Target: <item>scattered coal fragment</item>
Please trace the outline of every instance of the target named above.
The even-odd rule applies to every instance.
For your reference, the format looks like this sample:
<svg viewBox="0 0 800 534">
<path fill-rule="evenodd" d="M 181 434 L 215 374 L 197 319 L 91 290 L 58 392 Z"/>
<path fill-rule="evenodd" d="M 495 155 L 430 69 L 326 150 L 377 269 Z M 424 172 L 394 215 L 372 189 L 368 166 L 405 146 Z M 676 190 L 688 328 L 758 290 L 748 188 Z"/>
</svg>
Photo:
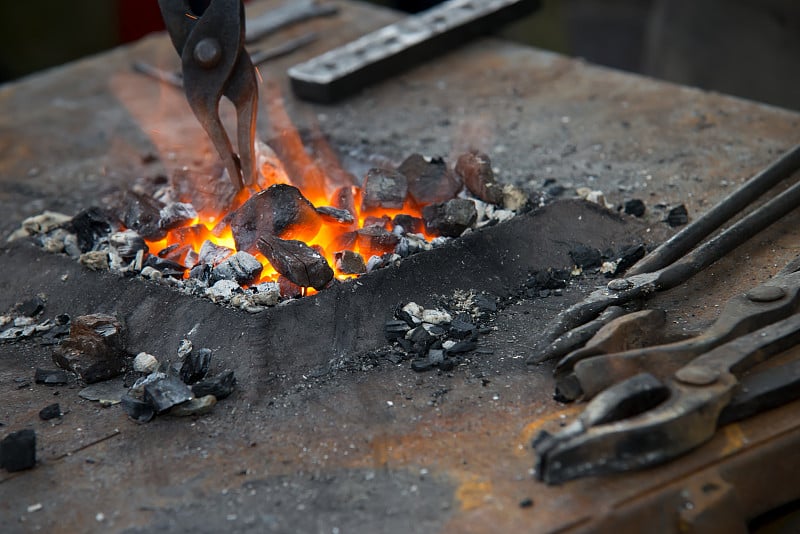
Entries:
<svg viewBox="0 0 800 534">
<path fill-rule="evenodd" d="M 561 289 L 565 288 L 570 276 L 570 272 L 566 270 L 547 268 L 549 269 L 538 271 L 534 271 L 526 281 L 526 287 L 536 291 L 544 289 L 550 290 Z"/>
<path fill-rule="evenodd" d="M 643 258 L 647 252 L 644 244 L 639 244 L 626 247 L 621 250 L 617 256 L 617 266 L 615 274 L 622 274 L 637 262 Z"/>
<path fill-rule="evenodd" d="M 420 218 L 405 214 L 398 214 L 392 220 L 394 227 L 400 226 L 405 233 L 422 233 L 424 229 L 424 221 Z"/>
<path fill-rule="evenodd" d="M 445 360 L 444 351 L 439 349 L 430 350 L 425 357 L 417 358 L 411 361 L 411 369 L 418 372 L 425 372 L 439 367 Z"/>
<path fill-rule="evenodd" d="M 417 204 L 422 205 L 445 202 L 455 197 L 461 186 L 455 175 L 450 171 L 442 158 L 426 158 L 419 154 L 413 154 L 400 164 L 398 171 L 407 177 L 409 195 Z"/>
<path fill-rule="evenodd" d="M 450 323 L 448 332 L 449 336 L 458 339 L 463 339 L 469 337 L 475 333 L 476 326 L 470 319 L 468 314 L 463 313 L 456 316 Z"/>
<path fill-rule="evenodd" d="M 366 272 L 366 264 L 363 257 L 359 253 L 348 250 L 340 252 L 336 252 L 334 256 L 336 269 L 341 273 L 346 274 L 362 274 Z"/>
<path fill-rule="evenodd" d="M 316 208 L 317 213 L 327 220 L 343 224 L 352 224 L 356 222 L 356 219 L 350 211 L 330 206 L 322 206 Z"/>
<path fill-rule="evenodd" d="M 151 405 L 157 414 L 165 412 L 174 406 L 190 400 L 193 396 L 191 389 L 177 377 L 168 375 L 153 382 L 149 383 L 144 386 L 144 401 Z"/>
<path fill-rule="evenodd" d="M 160 211 L 159 226 L 165 230 L 171 230 L 183 226 L 199 216 L 193 205 L 188 203 L 175 202 L 165 205 Z"/>
<path fill-rule="evenodd" d="M 162 276 L 182 278 L 187 270 L 188 269 L 184 266 L 168 259 L 164 259 L 154 255 L 149 255 L 145 260 L 142 267 L 150 267 L 161 273 Z"/>
<path fill-rule="evenodd" d="M 104 209 L 96 207 L 91 207 L 80 212 L 71 219 L 67 226 L 69 230 L 77 236 L 78 246 L 81 252 L 84 253 L 92 250 L 106 237 L 119 228 L 119 224 L 116 218 Z"/>
<path fill-rule="evenodd" d="M 437 340 L 436 336 L 431 334 L 424 326 L 418 326 L 407 333 L 405 337 L 412 343 L 411 348 L 412 351 L 418 354 L 425 354 Z"/>
<path fill-rule="evenodd" d="M 370 255 L 380 255 L 393 252 L 395 248 L 400 241 L 399 237 L 380 226 L 368 226 L 356 231 L 356 240 L 361 250 Z"/>
<path fill-rule="evenodd" d="M 644 216 L 646 209 L 645 203 L 639 199 L 630 199 L 623 202 L 623 209 L 624 213 L 637 217 L 641 217 Z"/>
<path fill-rule="evenodd" d="M 321 254 L 301 241 L 293 240 L 284 240 L 270 235 L 266 235 L 258 240 L 258 249 L 270 262 L 275 269 L 293 283 L 303 287 L 312 287 L 319 290 L 325 287 L 333 278 L 333 271 Z"/>
<path fill-rule="evenodd" d="M 24 301 L 15 306 L 15 311 L 21 315 L 27 317 L 34 317 L 43 311 L 46 302 L 42 296 L 37 296 Z"/>
<path fill-rule="evenodd" d="M 78 317 L 71 321 L 70 334 L 53 353 L 53 361 L 62 368 L 75 373 L 88 384 L 112 378 L 124 372 L 126 366 L 125 359 L 128 355 L 123 348 L 122 326 L 114 316 L 102 314 L 93 314 Z"/>
<path fill-rule="evenodd" d="M 217 403 L 217 398 L 213 395 L 206 395 L 206 396 L 194 398 L 190 400 L 172 407 L 167 413 L 167 415 L 178 417 L 183 417 L 195 415 L 202 415 L 210 412 Z"/>
<path fill-rule="evenodd" d="M 268 235 L 289 239 L 297 238 L 305 240 L 313 238 L 321 227 L 321 220 L 314 207 L 297 188 L 284 184 L 278 184 L 261 191 L 249 199 L 228 218 L 234 238 L 237 250 L 253 253 L 257 250 L 257 242 L 260 237 Z"/>
<path fill-rule="evenodd" d="M 186 356 L 179 373 L 181 380 L 186 384 L 191 385 L 203 379 L 209 370 L 212 356 L 212 350 L 205 348 L 191 352 Z"/>
<path fill-rule="evenodd" d="M 34 381 L 38 384 L 52 385 L 63 385 L 68 383 L 68 375 L 62 370 L 50 370 L 38 368 L 35 371 Z"/>
<path fill-rule="evenodd" d="M 467 189 L 478 198 L 486 202 L 497 205 L 503 201 L 503 189 L 496 181 L 489 156 L 483 153 L 477 152 L 471 152 L 461 155 L 458 159 L 455 168 L 455 172 L 462 180 Z"/>
<path fill-rule="evenodd" d="M 366 174 L 363 182 L 362 193 L 362 210 L 367 211 L 375 208 L 402 209 L 408 194 L 408 180 L 404 174 L 395 170 L 372 168 Z"/>
<path fill-rule="evenodd" d="M 217 265 L 212 271 L 209 280 L 212 284 L 219 280 L 227 279 L 235 281 L 241 285 L 249 285 L 256 281 L 260 277 L 263 267 L 261 263 L 253 256 L 246 252 L 240 251 L 229 257 Z"/>
<path fill-rule="evenodd" d="M 409 325 L 404 320 L 388 320 L 384 326 L 384 332 L 385 336 L 388 341 L 396 341 L 401 338 L 403 338 L 410 329 Z"/>
<path fill-rule="evenodd" d="M 495 299 L 488 296 L 484 294 L 478 294 L 473 297 L 473 305 L 476 312 L 480 315 L 484 315 L 494 313 L 497 311 L 497 303 Z"/>
<path fill-rule="evenodd" d="M 447 354 L 458 354 L 470 352 L 477 348 L 477 341 L 470 339 L 466 340 L 462 340 L 457 342 L 445 350 Z"/>
<path fill-rule="evenodd" d="M 198 262 L 201 264 L 206 264 L 215 266 L 234 254 L 234 250 L 230 248 L 218 245 L 207 239 L 201 246 L 198 256 Z"/>
<path fill-rule="evenodd" d="M 62 417 L 60 406 L 57 402 L 53 404 L 49 405 L 39 411 L 39 418 L 44 421 L 50 420 L 56 418 Z"/>
<path fill-rule="evenodd" d="M 602 255 L 598 249 L 581 244 L 577 244 L 568 252 L 573 261 L 574 265 L 584 269 L 595 267 L 600 267 L 602 263 Z"/>
<path fill-rule="evenodd" d="M 458 237 L 467 229 L 473 226 L 477 219 L 477 211 L 474 203 L 470 200 L 457 198 L 438 204 L 431 204 L 424 207 L 422 211 L 424 223 L 427 230 L 432 233 L 437 233 L 446 237 Z"/>
<path fill-rule="evenodd" d="M 534 501 L 530 498 L 526 498 L 522 500 L 519 503 L 520 508 L 529 508 L 533 507 L 534 503 Z"/>
<path fill-rule="evenodd" d="M 207 378 L 191 386 L 191 390 L 195 397 L 201 398 L 212 394 L 218 401 L 227 398 L 234 391 L 236 382 L 233 370 L 226 370 L 226 371 L 213 377 Z"/>
<path fill-rule="evenodd" d="M 213 271 L 213 266 L 206 264 L 198 264 L 191 268 L 189 277 L 192 279 L 197 280 L 204 282 L 208 282 L 211 276 L 211 272 Z"/>
<path fill-rule="evenodd" d="M 290 280 L 285 276 L 281 275 L 278 279 L 278 284 L 281 297 L 287 299 L 295 299 L 303 296 L 303 288 Z"/>
<path fill-rule="evenodd" d="M 135 257 L 139 251 L 143 251 L 147 252 L 148 248 L 142 236 L 133 230 L 124 230 L 126 231 L 116 232 L 109 235 L 109 247 L 113 250 L 123 259 L 129 261 Z"/>
<path fill-rule="evenodd" d="M 128 395 L 122 397 L 120 402 L 123 409 L 129 417 L 139 423 L 146 423 L 153 419 L 155 415 L 155 409 L 148 403 L 132 397 Z"/>
<path fill-rule="evenodd" d="M 36 437 L 34 429 L 24 429 L 8 435 L 0 442 L 0 466 L 10 472 L 15 472 L 33 468 L 36 463 Z"/>
<path fill-rule="evenodd" d="M 685 225 L 688 223 L 688 213 L 687 209 L 683 203 L 670 209 L 666 217 L 666 221 L 671 227 L 675 227 Z"/>
<path fill-rule="evenodd" d="M 121 220 L 127 228 L 135 230 L 139 234 L 146 239 L 155 240 L 163 239 L 166 234 L 164 228 L 160 227 L 161 211 L 163 205 L 152 197 L 132 191 L 127 191 L 124 195 L 121 202 L 120 210 L 122 214 Z"/>
</svg>

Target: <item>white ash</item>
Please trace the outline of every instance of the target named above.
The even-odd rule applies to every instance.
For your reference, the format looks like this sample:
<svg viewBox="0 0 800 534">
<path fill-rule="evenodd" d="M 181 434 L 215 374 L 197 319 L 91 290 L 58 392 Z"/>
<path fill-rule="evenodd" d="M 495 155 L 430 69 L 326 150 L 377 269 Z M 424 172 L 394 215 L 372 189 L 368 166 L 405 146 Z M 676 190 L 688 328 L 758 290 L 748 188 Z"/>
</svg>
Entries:
<svg viewBox="0 0 800 534">
<path fill-rule="evenodd" d="M 134 371 L 142 373 L 151 373 L 157 369 L 159 363 L 156 357 L 145 352 L 140 352 L 134 357 L 133 364 Z"/>
<path fill-rule="evenodd" d="M 232 280 L 224 280 L 226 279 L 218 281 L 212 286 L 207 289 L 205 293 L 212 301 L 217 302 L 231 299 L 235 291 L 241 291 L 241 288 L 239 284 Z"/>
<path fill-rule="evenodd" d="M 145 266 L 140 272 L 141 276 L 153 280 L 159 280 L 163 278 L 163 274 L 155 268 L 149 266 Z"/>
<path fill-rule="evenodd" d="M 430 324 L 437 325 L 444 324 L 452 322 L 452 316 L 447 312 L 442 310 L 434 309 L 425 309 L 422 313 L 422 321 Z"/>
<path fill-rule="evenodd" d="M 72 219 L 72 217 L 58 212 L 46 211 L 38 215 L 26 219 L 22 222 L 21 227 L 10 235 L 7 239 L 9 242 L 26 237 L 30 237 L 45 234 L 55 230 Z"/>
<path fill-rule="evenodd" d="M 422 318 L 423 316 L 424 308 L 418 304 L 414 302 L 410 302 L 404 306 L 403 305 L 402 311 L 408 314 L 412 319 L 415 324 L 420 324 L 423 322 Z"/>
<path fill-rule="evenodd" d="M 618 261 L 605 261 L 600 268 L 600 274 L 607 274 L 612 275 L 616 273 L 618 266 Z"/>
<path fill-rule="evenodd" d="M 179 345 L 177 352 L 179 358 L 184 359 L 187 355 L 191 353 L 193 349 L 193 343 L 188 339 L 182 339 Z"/>
<path fill-rule="evenodd" d="M 106 251 L 98 250 L 94 250 L 82 254 L 79 258 L 79 262 L 92 270 L 109 270 L 109 253 Z"/>
</svg>

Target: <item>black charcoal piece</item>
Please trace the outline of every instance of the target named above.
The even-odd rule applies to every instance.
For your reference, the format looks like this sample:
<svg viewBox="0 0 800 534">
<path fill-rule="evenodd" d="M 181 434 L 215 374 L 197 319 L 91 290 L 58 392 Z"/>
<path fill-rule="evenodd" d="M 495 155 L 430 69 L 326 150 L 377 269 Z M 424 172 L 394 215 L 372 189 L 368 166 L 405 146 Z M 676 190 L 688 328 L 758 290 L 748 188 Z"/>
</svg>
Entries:
<svg viewBox="0 0 800 534">
<path fill-rule="evenodd" d="M 119 224 L 116 218 L 104 209 L 96 207 L 92 207 L 78 213 L 68 224 L 68 229 L 75 233 L 77 238 L 79 248 L 81 252 L 87 252 L 94 249 L 100 240 L 118 229 Z"/>
<path fill-rule="evenodd" d="M 210 279 L 213 268 L 211 265 L 200 263 L 202 264 L 195 265 L 190 271 L 190 275 L 189 275 L 191 279 L 199 280 L 207 283 Z"/>
<path fill-rule="evenodd" d="M 356 214 L 356 193 L 357 189 L 352 186 L 344 186 L 337 189 L 331 197 L 331 202 L 334 208 L 345 210 L 352 214 Z"/>
<path fill-rule="evenodd" d="M 368 170 L 365 176 L 362 189 L 362 210 L 365 211 L 376 208 L 397 209 L 402 209 L 408 193 L 408 180 L 404 174 L 394 170 L 375 168 Z"/>
<path fill-rule="evenodd" d="M 420 205 L 445 202 L 454 198 L 460 189 L 461 185 L 454 174 L 450 171 L 442 158 L 434 158 L 428 159 L 419 154 L 413 154 L 399 165 L 398 171 L 407 177 L 408 183 L 408 191 L 413 200 Z"/>
<path fill-rule="evenodd" d="M 42 312 L 45 306 L 45 301 L 42 297 L 38 296 L 28 299 L 22 302 L 16 307 L 16 311 L 22 315 L 28 317 L 33 317 Z"/>
<path fill-rule="evenodd" d="M 20 471 L 33 468 L 36 463 L 36 437 L 34 429 L 24 429 L 8 435 L 0 442 L 0 466 L 10 472 Z"/>
<path fill-rule="evenodd" d="M 290 239 L 299 235 L 312 236 L 316 234 L 321 226 L 321 219 L 314 207 L 297 188 L 284 184 L 278 184 L 261 191 L 249 199 L 228 218 L 236 245 L 237 250 L 253 253 L 257 251 L 258 238 L 268 235 Z"/>
<path fill-rule="evenodd" d="M 127 395 L 122 397 L 120 402 L 123 410 L 130 418 L 139 423 L 146 423 L 153 419 L 156 413 L 154 408 L 148 403 L 134 398 Z"/>
<path fill-rule="evenodd" d="M 400 240 L 398 236 L 388 231 L 380 226 L 369 226 L 356 231 L 357 242 L 362 251 L 369 255 L 380 255 L 393 252 Z"/>
<path fill-rule="evenodd" d="M 363 257 L 359 253 L 348 250 L 335 253 L 334 257 L 336 269 L 343 274 L 362 274 L 366 272 L 366 265 Z"/>
<path fill-rule="evenodd" d="M 53 361 L 60 367 L 75 373 L 88 383 L 92 383 L 114 377 L 122 373 L 125 368 L 125 358 L 128 356 L 123 347 L 122 326 L 114 316 L 103 314 L 94 314 L 77 317 L 71 321 L 70 334 L 53 353 Z"/>
<path fill-rule="evenodd" d="M 441 204 L 431 204 L 424 207 L 422 211 L 426 229 L 432 233 L 437 233 L 446 237 L 458 237 L 467 229 L 473 226 L 477 219 L 477 211 L 474 202 L 467 199 L 456 198 Z"/>
<path fill-rule="evenodd" d="M 52 385 L 50 386 L 59 385 L 65 385 L 68 381 L 68 376 L 66 372 L 62 370 L 49 370 L 38 368 L 35 371 L 34 381 L 39 384 Z"/>
<path fill-rule="evenodd" d="M 163 413 L 174 406 L 187 401 L 193 397 L 191 389 L 177 377 L 168 375 L 166 377 L 151 383 L 144 385 L 144 401 L 150 404 L 154 409 L 157 414 Z"/>
<path fill-rule="evenodd" d="M 566 188 L 559 184 L 555 184 L 547 187 L 545 191 L 549 196 L 554 197 L 559 197 L 565 192 Z"/>
<path fill-rule="evenodd" d="M 194 398 L 181 404 L 175 406 L 169 410 L 168 415 L 178 417 L 184 417 L 196 415 L 202 415 L 210 412 L 217 403 L 217 398 L 212 395 L 206 395 L 206 396 Z"/>
<path fill-rule="evenodd" d="M 127 191 L 123 197 L 121 204 L 122 220 L 126 228 L 133 229 L 146 239 L 153 240 L 163 239 L 166 234 L 165 230 L 160 225 L 160 212 L 163 206 L 162 204 L 153 198 L 133 191 Z"/>
<path fill-rule="evenodd" d="M 334 222 L 342 224 L 351 224 L 357 221 L 350 211 L 330 206 L 316 207 L 317 213 L 325 219 Z"/>
<path fill-rule="evenodd" d="M 270 235 L 266 235 L 258 240 L 258 249 L 268 260 L 278 273 L 284 276 L 293 283 L 302 287 L 312 287 L 319 290 L 325 287 L 333 278 L 334 273 L 324 257 L 317 251 L 301 241 L 293 240 L 284 240 Z"/>
<path fill-rule="evenodd" d="M 645 214 L 646 208 L 645 204 L 642 200 L 638 199 L 632 199 L 624 201 L 623 205 L 623 209 L 624 213 L 637 217 L 641 217 Z"/>
<path fill-rule="evenodd" d="M 176 262 L 153 255 L 149 255 L 143 263 L 143 267 L 150 267 L 160 272 L 164 276 L 182 278 L 187 269 L 186 267 Z"/>
<path fill-rule="evenodd" d="M 556 269 L 546 269 L 548 270 L 537 271 L 533 272 L 526 282 L 527 287 L 535 290 L 546 289 L 552 290 L 565 288 L 570 275 L 569 271 Z"/>
<path fill-rule="evenodd" d="M 261 274 L 263 267 L 261 263 L 252 255 L 244 251 L 240 251 L 221 262 L 212 271 L 209 280 L 211 284 L 224 279 L 235 281 L 241 285 L 249 285 L 258 280 Z"/>
<path fill-rule="evenodd" d="M 191 386 L 191 389 L 195 397 L 201 398 L 211 394 L 219 400 L 226 398 L 234 391 L 236 381 L 233 370 L 227 370 L 224 372 L 215 376 L 207 378 Z"/>
<path fill-rule="evenodd" d="M 574 265 L 584 269 L 601 266 L 602 261 L 601 252 L 595 248 L 581 244 L 577 244 L 570 250 L 569 254 L 573 261 Z"/>
<path fill-rule="evenodd" d="M 290 280 L 281 274 L 278 279 L 279 292 L 281 297 L 287 299 L 295 299 L 303 296 L 303 288 Z"/>
<path fill-rule="evenodd" d="M 473 351 L 477 348 L 477 342 L 473 340 L 463 340 L 456 343 L 447 350 L 447 354 L 460 354 Z"/>
<path fill-rule="evenodd" d="M 497 304 L 495 299 L 488 296 L 484 294 L 477 294 L 473 299 L 473 304 L 477 310 L 479 312 L 483 314 L 488 313 L 493 313 L 497 311 Z"/>
<path fill-rule="evenodd" d="M 39 411 L 39 418 L 45 421 L 60 417 L 62 415 L 59 403 L 55 403 L 50 405 L 49 405 Z"/>
<path fill-rule="evenodd" d="M 468 190 L 479 199 L 492 204 L 500 204 L 503 200 L 503 191 L 501 186 L 496 181 L 489 156 L 483 153 L 477 152 L 472 152 L 461 155 L 458 159 L 455 168 L 455 172 L 461 179 Z"/>
<path fill-rule="evenodd" d="M 534 501 L 530 498 L 526 498 L 522 500 L 519 503 L 520 508 L 529 508 L 533 507 L 534 503 Z"/>
<path fill-rule="evenodd" d="M 677 206 L 670 209 L 666 217 L 666 221 L 671 227 L 675 227 L 685 225 L 688 223 L 688 213 L 687 209 L 683 203 Z"/>
<path fill-rule="evenodd" d="M 123 260 L 130 260 L 136 257 L 138 251 L 147 251 L 148 248 L 143 238 L 135 230 L 124 230 L 126 231 L 116 232 L 109 236 L 109 244 Z"/>
<path fill-rule="evenodd" d="M 198 256 L 198 262 L 201 264 L 206 264 L 215 266 L 234 254 L 234 250 L 224 246 L 218 245 L 207 239 L 201 246 Z"/>
<path fill-rule="evenodd" d="M 159 215 L 160 217 L 159 224 L 162 229 L 169 230 L 184 226 L 199 216 L 197 212 L 192 204 L 179 202 L 175 202 L 165 205 L 160 211 Z"/>
<path fill-rule="evenodd" d="M 618 256 L 617 263 L 617 268 L 615 274 L 622 274 L 628 269 L 645 256 L 646 252 L 646 248 L 644 244 L 639 244 L 626 247 L 621 250 Z"/>
<path fill-rule="evenodd" d="M 449 328 L 448 335 L 457 339 L 463 339 L 472 335 L 476 331 L 476 326 L 470 321 L 468 316 L 465 317 L 460 314 L 451 321 Z"/>
<path fill-rule="evenodd" d="M 457 363 L 457 359 L 445 357 L 442 361 L 438 363 L 438 368 L 442 371 L 446 372 L 450 371 L 454 369 Z"/>
<path fill-rule="evenodd" d="M 209 369 L 212 357 L 212 350 L 205 348 L 201 349 L 195 350 L 187 355 L 180 369 L 179 375 L 185 384 L 191 385 L 203 379 L 207 373 Z"/>
<path fill-rule="evenodd" d="M 395 341 L 405 336 L 405 335 L 410 329 L 409 325 L 404 320 L 390 320 L 385 323 L 384 328 L 384 332 L 385 336 L 388 341 Z"/>
<path fill-rule="evenodd" d="M 406 214 L 398 214 L 393 219 L 393 223 L 395 227 L 398 226 L 402 227 L 405 233 L 422 233 L 424 229 L 424 224 L 423 219 Z"/>
<path fill-rule="evenodd" d="M 409 332 L 407 338 L 412 344 L 411 350 L 416 353 L 421 354 L 426 353 L 431 346 L 436 342 L 437 338 L 429 333 L 424 327 L 418 326 Z"/>
</svg>

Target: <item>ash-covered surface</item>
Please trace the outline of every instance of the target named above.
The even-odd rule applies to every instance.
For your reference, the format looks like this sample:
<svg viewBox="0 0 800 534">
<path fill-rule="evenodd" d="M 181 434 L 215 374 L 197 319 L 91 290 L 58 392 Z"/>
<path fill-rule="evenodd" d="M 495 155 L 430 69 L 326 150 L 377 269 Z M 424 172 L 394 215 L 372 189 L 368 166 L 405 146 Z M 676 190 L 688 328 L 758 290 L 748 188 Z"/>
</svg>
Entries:
<svg viewBox="0 0 800 534">
<path fill-rule="evenodd" d="M 368 325 L 352 326 L 353 309 L 334 305 L 337 321 L 322 322 L 322 297 L 280 310 L 295 331 L 277 320 L 257 325 L 251 315 L 178 294 L 154 283 L 118 279 L 32 248 L 17 247 L 0 255 L 0 312 L 43 291 L 49 297 L 42 317 L 127 309 L 126 325 L 140 332 L 132 347 L 156 354 L 177 350 L 178 337 L 193 331 L 197 344 L 219 352 L 211 374 L 233 367 L 241 386 L 210 414 L 186 419 L 158 418 L 146 425 L 131 423 L 121 409 L 78 397 L 82 385 L 70 377 L 65 385 L 35 384 L 35 368 L 52 369 L 52 347 L 33 339 L 0 345 L 0 435 L 26 428 L 36 429 L 37 466 L 17 474 L 0 471 L 0 516 L 8 532 L 152 530 L 154 525 L 169 526 L 172 513 L 207 531 L 244 530 L 258 502 L 248 481 L 267 481 L 269 503 L 287 481 L 292 505 L 257 518 L 265 526 L 339 527 L 338 514 L 325 508 L 326 501 L 348 508 L 368 526 L 386 524 L 386 531 L 550 531 L 588 522 L 722 456 L 727 442 L 717 439 L 684 462 L 612 480 L 587 480 L 552 489 L 532 480 L 530 440 L 541 426 L 568 422 L 578 409 L 553 402 L 550 368 L 524 366 L 541 324 L 605 280 L 578 276 L 558 295 L 518 298 L 500 309 L 479 345 L 494 353 L 468 359 L 450 371 L 414 372 L 407 360 L 396 364 L 367 350 L 355 365 L 336 367 L 331 343 L 289 351 L 279 345 L 249 343 L 265 331 L 280 340 L 330 324 L 334 347 L 363 342 Z M 335 107 L 306 105 L 286 96 L 288 110 L 304 132 L 322 131 L 351 172 L 361 175 L 381 161 L 397 166 L 411 152 L 455 157 L 474 147 L 491 154 L 501 180 L 529 189 L 546 187 L 569 196 L 585 185 L 616 207 L 636 198 L 645 201 L 643 228 L 661 229 L 670 209 L 684 203 L 691 220 L 794 142 L 800 121 L 796 113 L 598 68 L 563 57 L 494 40 L 483 40 L 379 85 Z M 180 63 L 165 35 L 0 88 L 0 208 L 0 234 L 9 235 L 23 219 L 48 209 L 72 214 L 144 177 L 157 182 L 181 168 L 207 176 L 217 158 L 182 96 L 128 70 L 134 58 L 170 68 Z M 653 302 L 672 310 L 671 324 L 686 329 L 714 317 L 715 304 L 769 276 L 796 253 L 799 223 L 789 218 L 688 284 Z M 263 76 L 286 88 L 285 67 L 395 20 L 398 14 L 343 0 L 341 15 L 296 28 L 320 30 L 325 37 L 301 52 L 261 68 Z M 395 305 L 413 300 L 434 308 L 437 303 L 395 292 L 409 282 L 386 275 L 375 297 Z M 347 491 L 347 484 L 375 471 L 375 501 L 360 507 L 362 493 Z M 507 255 L 489 264 L 489 273 L 518 268 L 519 276 L 552 263 L 518 265 Z M 398 499 L 409 518 L 422 509 L 423 522 L 382 520 Z M 484 271 L 482 281 L 507 292 L 533 289 L 501 283 Z M 38 412 L 58 401 L 61 417 L 42 422 Z M 778 433 L 792 414 L 779 411 L 766 425 Z M 271 138 L 269 116 L 260 114 L 261 138 Z M 431 288 L 443 280 L 420 285 L 420 294 L 453 293 Z M 564 245 L 553 263 L 566 268 L 569 247 Z M 389 313 L 371 322 L 380 337 Z M 252 2 L 249 9 L 273 8 L 278 2 Z M 73 284 L 84 289 L 78 294 L 54 289 Z M 421 499 L 401 494 L 416 484 Z M 432 514 L 446 492 L 450 505 Z M 333 472 L 344 488 L 324 477 Z"/>
</svg>

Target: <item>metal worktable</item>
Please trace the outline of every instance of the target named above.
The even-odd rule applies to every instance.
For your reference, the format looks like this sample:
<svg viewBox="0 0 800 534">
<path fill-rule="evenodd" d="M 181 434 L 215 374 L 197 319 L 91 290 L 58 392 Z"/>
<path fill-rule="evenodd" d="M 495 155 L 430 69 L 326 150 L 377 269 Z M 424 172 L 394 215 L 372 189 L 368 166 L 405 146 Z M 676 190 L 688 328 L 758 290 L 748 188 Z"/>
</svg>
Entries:
<svg viewBox="0 0 800 534">
<path fill-rule="evenodd" d="M 487 360 L 443 374 L 416 374 L 405 365 L 380 364 L 313 379 L 301 368 L 276 374 L 263 371 L 273 359 L 291 368 L 291 353 L 222 354 L 223 365 L 237 370 L 239 391 L 201 419 L 160 419 L 142 426 L 131 423 L 118 407 L 104 408 L 77 397 L 77 385 L 56 390 L 39 385 L 17 390 L 14 378 L 31 376 L 36 366 L 51 366 L 49 349 L 26 343 L 0 344 L 0 434 L 30 426 L 38 432 L 40 465 L 15 475 L 0 471 L 0 526 L 2 531 L 314 532 L 549 532 L 598 528 L 632 529 L 640 521 L 677 531 L 677 510 L 689 521 L 700 491 L 710 481 L 748 487 L 747 493 L 769 495 L 778 491 L 769 481 L 800 474 L 796 451 L 800 433 L 797 403 L 722 429 L 710 444 L 672 464 L 643 472 L 548 487 L 531 477 L 534 456 L 529 444 L 536 431 L 569 420 L 581 407 L 553 402 L 550 366 L 526 367 L 524 361 L 544 320 L 589 288 L 577 286 L 566 291 L 565 299 L 523 301 L 500 312 L 486 341 L 495 351 Z M 399 18 L 398 13 L 340 0 L 341 14 L 288 29 L 264 42 L 265 46 L 314 28 L 323 37 L 309 48 L 261 67 L 261 75 L 283 94 L 287 110 L 302 132 L 319 128 L 346 166 L 362 172 L 375 159 L 398 162 L 413 152 L 452 158 L 472 146 L 489 153 L 503 181 L 537 189 L 549 177 L 566 186 L 599 188 L 612 203 L 636 197 L 650 205 L 685 203 L 691 216 L 698 214 L 800 139 L 800 114 L 590 65 L 581 61 L 495 39 L 485 38 L 377 85 L 336 105 L 313 105 L 292 99 L 285 71 L 291 65 Z M 24 218 L 48 209 L 72 214 L 137 178 L 172 172 L 181 166 L 205 168 L 216 158 L 180 92 L 131 71 L 136 58 L 173 69 L 179 62 L 166 36 L 155 35 L 133 44 L 0 87 L 0 235 L 8 235 Z M 680 329 L 697 330 L 714 318 L 718 302 L 769 277 L 798 253 L 800 216 L 793 214 L 684 286 L 657 300 Z M 19 249 L 2 252 L 0 311 L 37 292 L 37 271 L 69 273 L 72 280 L 96 277 L 68 259 Z M 69 411 L 60 424 L 38 421 L 36 412 L 55 398 Z M 272 136 L 266 101 L 277 93 L 273 86 L 264 91 L 258 129 L 263 139 Z M 636 231 L 665 235 L 657 211 L 652 210 Z M 218 323 L 237 337 L 237 317 L 227 312 Z M 97 299 L 75 304 L 84 313 L 104 304 Z M 253 12 L 279 4 L 265 0 L 249 5 Z"/>
</svg>

